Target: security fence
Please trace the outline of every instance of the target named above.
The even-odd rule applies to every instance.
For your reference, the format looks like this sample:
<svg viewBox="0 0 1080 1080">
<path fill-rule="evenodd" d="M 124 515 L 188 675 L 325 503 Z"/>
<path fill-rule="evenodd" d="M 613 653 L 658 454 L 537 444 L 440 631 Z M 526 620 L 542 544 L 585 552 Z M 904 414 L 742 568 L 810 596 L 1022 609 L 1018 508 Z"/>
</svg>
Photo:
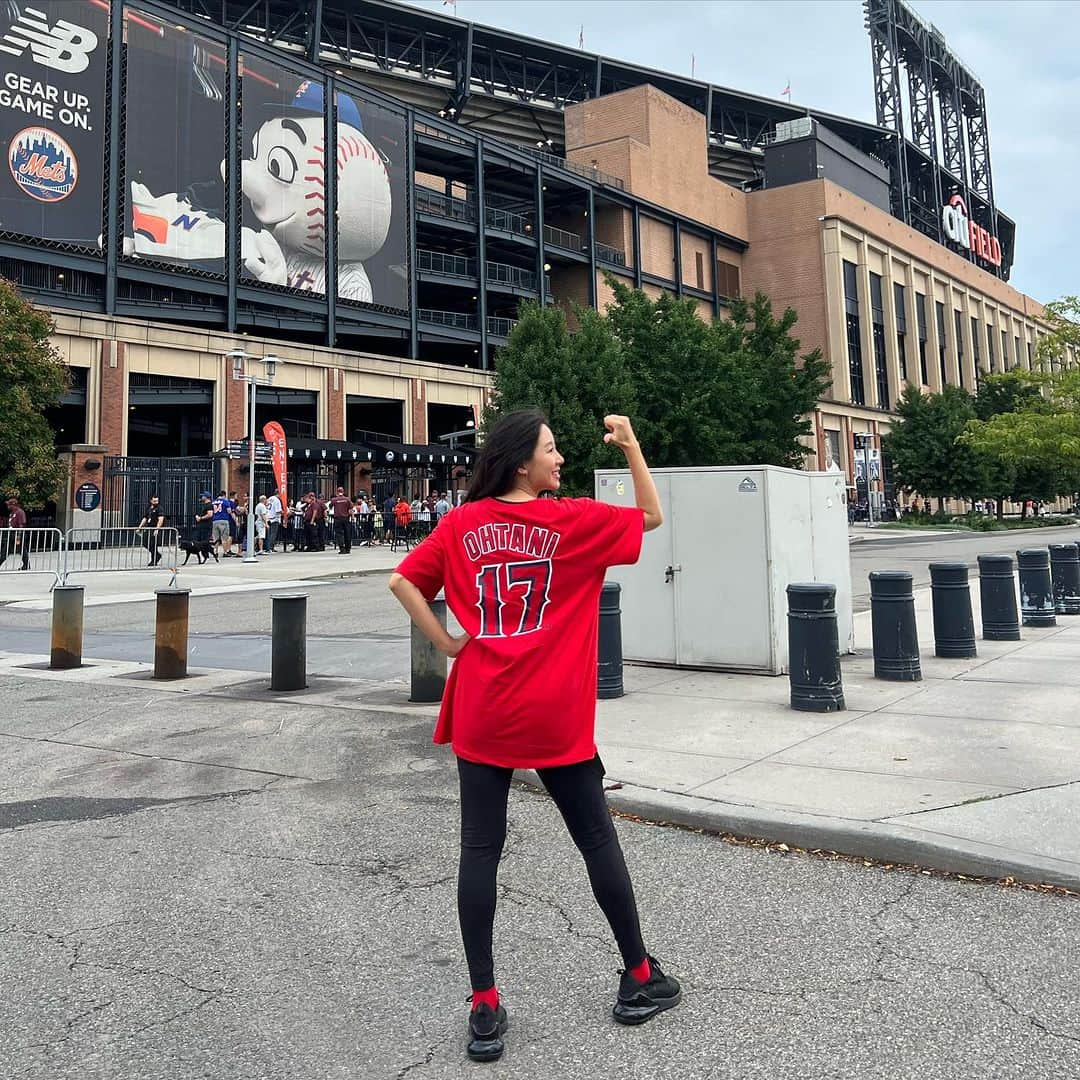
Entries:
<svg viewBox="0 0 1080 1080">
<path fill-rule="evenodd" d="M 0 529 L 0 577 L 13 573 L 51 574 L 55 584 L 66 584 L 69 575 L 96 572 L 160 570 L 171 575 L 171 583 L 175 583 L 179 545 L 178 531 L 174 528 L 140 529 L 133 527 L 112 528 L 73 528 L 64 533 L 55 528 Z M 0 600 L 4 594 L 0 585 Z"/>
<path fill-rule="evenodd" d="M 63 564 L 64 536 L 58 528 L 29 527 L 0 529 L 0 577 L 13 573 L 27 573 L 50 574 L 59 582 Z M 3 586 L 0 584 L 0 599 L 3 599 Z"/>
</svg>

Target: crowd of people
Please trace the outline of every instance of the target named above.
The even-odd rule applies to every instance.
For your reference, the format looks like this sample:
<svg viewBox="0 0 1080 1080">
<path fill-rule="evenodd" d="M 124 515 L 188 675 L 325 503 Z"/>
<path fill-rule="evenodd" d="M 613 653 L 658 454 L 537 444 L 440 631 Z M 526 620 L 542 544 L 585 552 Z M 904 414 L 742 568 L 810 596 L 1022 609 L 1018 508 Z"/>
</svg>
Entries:
<svg viewBox="0 0 1080 1080">
<path fill-rule="evenodd" d="M 350 496 L 341 485 L 328 498 L 312 490 L 290 501 L 282 490 L 259 496 L 253 508 L 255 519 L 255 556 L 290 551 L 321 552 L 331 549 L 344 556 L 350 553 L 354 544 L 359 547 L 387 545 L 408 547 L 428 534 L 460 498 L 447 491 L 431 490 L 425 495 L 417 491 L 411 501 L 400 491 L 387 496 L 381 504 L 368 492 Z M 220 490 L 216 496 L 203 491 L 194 518 L 192 540 L 209 543 L 222 558 L 242 556 L 246 552 L 249 503 L 248 493 Z M 139 524 L 148 531 L 164 525 L 156 495 Z"/>
</svg>

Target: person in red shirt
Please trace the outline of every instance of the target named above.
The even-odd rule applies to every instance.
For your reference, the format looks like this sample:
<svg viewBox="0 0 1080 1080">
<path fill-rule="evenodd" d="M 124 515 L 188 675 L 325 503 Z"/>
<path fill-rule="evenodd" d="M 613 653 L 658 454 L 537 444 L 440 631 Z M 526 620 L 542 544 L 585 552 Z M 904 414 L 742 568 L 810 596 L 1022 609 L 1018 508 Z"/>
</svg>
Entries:
<svg viewBox="0 0 1080 1080">
<path fill-rule="evenodd" d="M 508 793 L 514 768 L 536 768 L 584 858 L 594 895 L 611 926 L 625 964 L 612 1014 L 619 1023 L 640 1024 L 681 1001 L 681 988 L 644 949 L 633 889 L 603 793 L 604 768 L 594 744 L 599 596 L 607 567 L 637 562 L 644 533 L 662 525 L 660 500 L 628 418 L 606 416 L 604 441 L 623 449 L 631 474 L 637 507 L 618 507 L 588 499 L 541 498 L 559 489 L 562 458 L 543 415 L 535 409 L 506 414 L 492 429 L 478 457 L 468 495 L 398 567 L 389 586 L 422 632 L 454 661 L 446 687 L 433 741 L 450 744 L 457 758 L 461 801 L 461 841 L 458 883 L 458 910 L 472 990 L 467 1054 L 476 1061 L 501 1057 L 507 1018 L 495 985 L 492 946 L 497 871 L 505 838 Z M 457 639 L 449 635 L 427 605 L 441 589 L 465 633 Z"/>
</svg>

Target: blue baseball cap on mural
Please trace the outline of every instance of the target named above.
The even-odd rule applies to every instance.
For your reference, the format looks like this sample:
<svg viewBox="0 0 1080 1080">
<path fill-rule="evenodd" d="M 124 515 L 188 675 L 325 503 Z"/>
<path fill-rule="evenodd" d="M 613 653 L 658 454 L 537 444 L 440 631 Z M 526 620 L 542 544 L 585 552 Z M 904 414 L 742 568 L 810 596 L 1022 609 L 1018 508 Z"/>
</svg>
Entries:
<svg viewBox="0 0 1080 1080">
<path fill-rule="evenodd" d="M 306 79 L 299 86 L 292 102 L 286 109 L 310 115 L 322 116 L 325 108 L 325 89 L 322 83 Z M 347 95 L 338 92 L 336 96 L 338 120 L 338 124 L 346 124 L 363 133 L 363 124 L 360 113 L 354 101 Z"/>
</svg>

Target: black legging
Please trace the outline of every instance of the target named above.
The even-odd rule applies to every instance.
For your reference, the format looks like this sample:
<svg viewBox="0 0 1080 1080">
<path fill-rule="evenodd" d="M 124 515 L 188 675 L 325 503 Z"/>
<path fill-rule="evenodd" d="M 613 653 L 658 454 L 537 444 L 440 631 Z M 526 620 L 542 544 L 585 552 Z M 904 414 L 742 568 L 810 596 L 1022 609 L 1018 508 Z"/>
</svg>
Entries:
<svg viewBox="0 0 1080 1080">
<path fill-rule="evenodd" d="M 461 845 L 458 884 L 458 912 L 472 988 L 479 991 L 494 986 L 492 932 L 496 906 L 496 876 L 506 834 L 507 799 L 512 775 L 512 769 L 458 760 L 461 800 Z M 561 812 L 571 836 L 583 856 L 594 895 L 611 926 L 626 967 L 631 969 L 643 961 L 645 954 L 633 889 L 603 791 L 603 765 L 598 757 L 572 765 L 536 770 Z"/>
</svg>

